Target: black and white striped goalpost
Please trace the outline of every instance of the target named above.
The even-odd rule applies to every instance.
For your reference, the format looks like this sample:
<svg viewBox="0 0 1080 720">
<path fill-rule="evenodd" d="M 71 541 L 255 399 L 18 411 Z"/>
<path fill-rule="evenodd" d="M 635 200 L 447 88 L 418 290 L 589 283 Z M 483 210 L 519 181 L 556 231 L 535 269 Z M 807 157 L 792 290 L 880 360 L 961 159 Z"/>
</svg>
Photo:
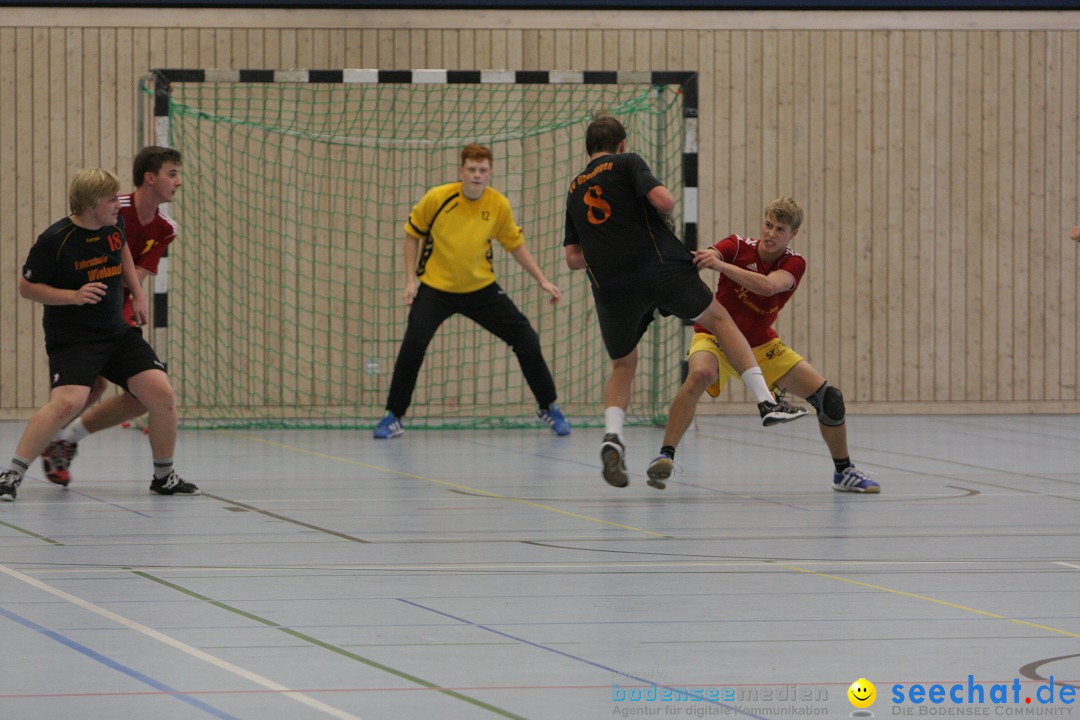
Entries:
<svg viewBox="0 0 1080 720">
<path fill-rule="evenodd" d="M 649 84 L 660 86 L 675 86 L 681 97 L 684 141 L 682 150 L 683 216 L 682 239 L 689 249 L 696 250 L 698 242 L 698 92 L 696 72 L 688 71 L 580 71 L 558 70 L 455 70 L 433 69 L 393 70 L 369 69 L 157 69 L 150 71 L 153 88 L 153 135 L 155 144 L 171 146 L 169 107 L 170 94 L 173 83 L 310 83 L 333 84 L 525 84 L 543 85 L 564 84 L 587 85 Z M 168 293 L 167 258 L 163 258 L 160 271 L 155 281 L 154 304 L 155 339 L 168 328 Z M 685 377 L 686 364 L 684 359 L 683 372 Z"/>
<path fill-rule="evenodd" d="M 156 144 L 170 146 L 169 96 L 172 83 L 187 82 L 272 83 L 277 82 L 300 83 L 353 84 L 393 83 L 402 84 L 644 84 L 677 86 L 681 94 L 685 137 L 682 160 L 683 186 L 683 240 L 690 249 L 697 248 L 698 194 L 698 98 L 696 73 L 687 71 L 587 71 L 545 70 L 541 71 L 416 69 L 412 70 L 338 69 L 158 69 L 151 71 L 154 81 L 154 135 Z M 155 299 L 155 309 L 161 308 L 163 318 L 167 318 L 167 299 Z"/>
</svg>

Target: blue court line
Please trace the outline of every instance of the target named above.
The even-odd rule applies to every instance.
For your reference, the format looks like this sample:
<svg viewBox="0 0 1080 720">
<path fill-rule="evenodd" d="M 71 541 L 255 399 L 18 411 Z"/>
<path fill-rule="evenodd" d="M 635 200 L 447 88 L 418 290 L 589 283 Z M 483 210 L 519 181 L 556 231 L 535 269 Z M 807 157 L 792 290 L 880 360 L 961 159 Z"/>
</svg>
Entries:
<svg viewBox="0 0 1080 720">
<path fill-rule="evenodd" d="M 398 597 L 398 601 L 436 614 L 475 628 L 480 629 L 517 642 L 610 672 L 624 678 L 628 678 L 649 686 L 654 686 L 678 692 L 679 688 L 675 686 L 660 684 L 654 681 L 623 672 L 602 664 L 513 635 L 497 630 L 404 598 Z M 722 707 L 733 713 L 759 720 L 770 720 L 741 708 L 718 701 L 702 699 L 694 702 L 701 702 Z"/>
<path fill-rule="evenodd" d="M 180 692 L 148 676 L 107 657 L 63 635 L 0 607 L 1 615 L 83 654 L 88 657 L 154 688 L 223 720 L 240 720 L 240 719 L 189 695 Z"/>
</svg>

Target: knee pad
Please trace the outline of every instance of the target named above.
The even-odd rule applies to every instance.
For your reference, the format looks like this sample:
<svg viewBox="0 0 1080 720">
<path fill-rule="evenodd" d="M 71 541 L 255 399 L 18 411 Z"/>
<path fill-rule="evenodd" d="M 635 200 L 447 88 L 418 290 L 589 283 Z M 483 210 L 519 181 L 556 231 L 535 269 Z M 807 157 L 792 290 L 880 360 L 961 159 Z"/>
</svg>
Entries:
<svg viewBox="0 0 1080 720">
<path fill-rule="evenodd" d="M 832 386 L 827 381 L 806 400 L 816 409 L 819 422 L 827 426 L 839 426 L 844 424 L 846 411 L 843 396 L 840 390 Z"/>
</svg>

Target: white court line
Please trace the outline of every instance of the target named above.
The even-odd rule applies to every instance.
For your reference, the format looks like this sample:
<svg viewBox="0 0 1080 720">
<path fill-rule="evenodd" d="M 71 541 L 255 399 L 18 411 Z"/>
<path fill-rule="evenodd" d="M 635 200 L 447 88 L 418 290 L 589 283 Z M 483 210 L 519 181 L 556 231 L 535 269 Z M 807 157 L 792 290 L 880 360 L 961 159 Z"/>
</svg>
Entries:
<svg viewBox="0 0 1080 720">
<path fill-rule="evenodd" d="M 169 565 L 163 566 L 145 565 L 120 567 L 107 565 L 66 568 L 38 567 L 32 570 L 37 575 L 96 574 L 118 573 L 126 576 L 133 570 L 152 572 L 168 571 L 208 573 L 342 571 L 370 572 L 389 571 L 456 571 L 557 570 L 638 568 L 643 569 L 666 568 L 734 568 L 775 569 L 778 563 L 797 562 L 802 566 L 855 567 L 905 566 L 909 567 L 938 566 L 967 566 L 1019 564 L 1030 565 L 1029 559 L 923 560 L 843 560 L 837 559 L 815 560 L 768 557 L 756 559 L 685 561 L 659 560 L 619 561 L 536 562 L 530 561 L 513 562 L 420 564 L 366 564 L 338 563 L 243 565 Z M 1058 561 L 1045 561 L 1079 569 L 1080 566 Z"/>
<path fill-rule="evenodd" d="M 0 565 L 0 571 L 27 584 L 44 591 L 118 624 L 136 631 L 171 647 L 270 690 L 278 691 L 298 702 L 342 720 L 362 720 L 356 716 L 343 711 L 296 691 L 292 690 L 269 679 L 205 652 L 151 628 L 100 607 L 3 565 Z"/>
<path fill-rule="evenodd" d="M 1080 565 L 1075 564 L 1061 561 L 1056 561 L 1052 564 L 1055 564 L 1075 569 L 1080 570 Z"/>
</svg>

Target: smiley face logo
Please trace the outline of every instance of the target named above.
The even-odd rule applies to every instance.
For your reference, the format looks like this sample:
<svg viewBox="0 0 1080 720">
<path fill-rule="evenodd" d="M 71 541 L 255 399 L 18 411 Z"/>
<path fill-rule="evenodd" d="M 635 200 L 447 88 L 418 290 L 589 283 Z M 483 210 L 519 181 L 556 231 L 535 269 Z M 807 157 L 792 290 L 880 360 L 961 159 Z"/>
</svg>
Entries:
<svg viewBox="0 0 1080 720">
<path fill-rule="evenodd" d="M 851 684 L 848 690 L 848 697 L 853 706 L 857 708 L 867 708 L 873 704 L 876 698 L 876 688 L 872 683 L 864 678 L 861 678 Z"/>
</svg>

